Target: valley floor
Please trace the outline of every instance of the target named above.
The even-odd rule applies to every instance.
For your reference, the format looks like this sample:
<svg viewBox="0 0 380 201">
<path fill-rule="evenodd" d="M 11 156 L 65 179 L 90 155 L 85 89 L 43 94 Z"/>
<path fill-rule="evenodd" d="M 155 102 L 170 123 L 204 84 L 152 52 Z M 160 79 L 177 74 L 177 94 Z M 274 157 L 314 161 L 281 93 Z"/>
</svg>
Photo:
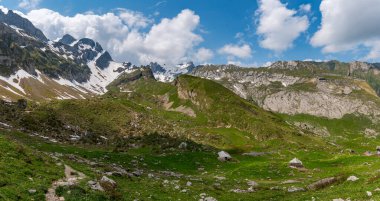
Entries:
<svg viewBox="0 0 380 201">
<path fill-rule="evenodd" d="M 206 200 L 263 200 L 331 200 L 340 198 L 354 200 L 380 200 L 380 158 L 376 156 L 363 156 L 360 149 L 353 152 L 345 151 L 341 152 L 331 149 L 312 150 L 304 149 L 297 152 L 289 151 L 278 151 L 274 150 L 262 156 L 244 156 L 238 153 L 231 153 L 235 160 L 231 162 L 218 162 L 215 151 L 188 151 L 175 148 L 160 150 L 153 146 L 149 146 L 131 149 L 126 152 L 118 152 L 94 146 L 88 147 L 75 146 L 55 143 L 36 137 L 32 137 L 22 132 L 1 130 L 0 138 L 1 162 L 0 197 L 5 200 L 41 200 L 54 181 L 64 177 L 64 165 L 68 165 L 76 170 L 84 173 L 86 177 L 71 185 L 64 185 L 56 188 L 56 194 L 66 200 Z M 87 182 L 100 180 L 104 175 L 117 183 L 116 188 L 110 188 L 103 191 L 92 190 Z M 331 184 L 319 186 L 316 190 L 306 190 L 308 185 L 327 177 L 336 177 L 337 181 Z M 305 169 L 300 170 L 288 168 L 288 161 L 296 156 L 304 162 Z M 358 177 L 358 181 L 346 181 L 349 176 Z"/>
</svg>

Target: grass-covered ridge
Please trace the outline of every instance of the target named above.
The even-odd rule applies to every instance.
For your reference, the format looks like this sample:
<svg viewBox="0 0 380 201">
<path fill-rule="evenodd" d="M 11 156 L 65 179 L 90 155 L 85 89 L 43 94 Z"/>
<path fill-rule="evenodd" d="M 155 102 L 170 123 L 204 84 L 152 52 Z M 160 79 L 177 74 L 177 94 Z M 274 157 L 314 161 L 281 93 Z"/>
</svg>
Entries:
<svg viewBox="0 0 380 201">
<path fill-rule="evenodd" d="M 268 112 L 241 98 L 219 84 L 212 81 L 185 75 L 178 78 L 174 84 L 161 83 L 151 79 L 142 79 L 114 88 L 107 94 L 101 97 L 83 100 L 72 100 L 54 101 L 32 108 L 31 112 L 23 117 L 21 124 L 26 128 L 32 131 L 45 133 L 56 138 L 67 140 L 69 135 L 75 133 L 82 137 L 80 142 L 87 143 L 104 142 L 102 135 L 114 143 L 125 136 L 145 135 L 151 133 L 165 134 L 171 136 L 178 136 L 218 148 L 245 150 L 249 150 L 255 147 L 269 146 L 274 141 L 282 140 L 300 145 L 313 140 L 308 135 L 300 135 L 295 128 L 288 124 L 278 115 Z M 183 107 L 192 110 L 196 115 L 190 116 L 183 112 L 179 112 L 174 109 Z M 166 101 L 170 103 L 170 108 L 165 108 L 164 97 L 168 97 Z M 234 136 L 234 140 L 229 139 Z"/>
</svg>

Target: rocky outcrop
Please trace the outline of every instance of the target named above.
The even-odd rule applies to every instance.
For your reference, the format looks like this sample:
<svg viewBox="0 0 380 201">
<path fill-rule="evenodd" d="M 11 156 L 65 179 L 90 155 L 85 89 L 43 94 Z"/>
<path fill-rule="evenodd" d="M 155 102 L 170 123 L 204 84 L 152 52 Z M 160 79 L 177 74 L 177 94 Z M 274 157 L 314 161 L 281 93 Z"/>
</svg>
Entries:
<svg viewBox="0 0 380 201">
<path fill-rule="evenodd" d="M 113 60 L 110 54 L 107 51 L 103 53 L 96 61 L 96 67 L 97 65 L 100 69 L 104 69 L 107 68 L 110 64 L 111 60 L 112 62 Z"/>
<path fill-rule="evenodd" d="M 376 85 L 375 81 L 367 83 L 364 79 L 357 79 L 352 75 L 348 76 L 347 73 L 351 68 L 352 72 L 365 71 L 370 74 L 372 69 L 377 69 L 376 64 L 371 64 L 360 62 L 354 62 L 350 64 L 336 61 L 322 62 L 281 61 L 273 63 L 270 67 L 264 68 L 242 68 L 231 65 L 212 65 L 200 66 L 191 73 L 192 75 L 209 79 L 214 80 L 222 84 L 244 99 L 250 100 L 267 110 L 293 115 L 298 114 L 307 114 L 330 118 L 341 118 L 347 114 L 356 114 L 369 115 L 373 117 L 378 117 L 380 113 L 379 100 L 376 96 L 376 91 L 370 87 Z M 324 132 L 322 128 L 318 135 L 326 136 L 329 132 Z"/>
<path fill-rule="evenodd" d="M 353 99 L 348 97 L 338 96 L 326 93 L 320 92 L 309 92 L 281 91 L 270 95 L 265 98 L 262 106 L 264 109 L 276 112 L 294 115 L 297 114 L 308 114 L 316 116 L 332 118 L 341 118 L 347 114 L 351 114 L 355 113 L 364 115 L 375 116 L 380 117 L 380 111 L 378 107 L 375 103 L 369 101 L 365 102 L 361 100 L 357 99 Z"/>
<path fill-rule="evenodd" d="M 121 86 L 137 80 L 142 79 L 150 79 L 155 80 L 154 76 L 150 68 L 145 66 L 146 67 L 142 67 L 131 72 L 125 72 L 118 77 L 117 79 L 110 83 L 108 87 L 123 87 Z"/>
</svg>

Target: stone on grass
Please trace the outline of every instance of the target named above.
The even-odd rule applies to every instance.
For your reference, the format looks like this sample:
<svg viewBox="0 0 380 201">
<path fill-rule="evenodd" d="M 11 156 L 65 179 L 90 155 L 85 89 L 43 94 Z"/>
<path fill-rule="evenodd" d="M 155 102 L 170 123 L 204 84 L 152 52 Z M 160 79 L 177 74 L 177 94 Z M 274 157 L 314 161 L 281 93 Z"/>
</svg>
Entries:
<svg viewBox="0 0 380 201">
<path fill-rule="evenodd" d="M 252 187 L 257 187 L 259 184 L 257 182 L 253 181 L 248 181 L 247 184 Z"/>
<path fill-rule="evenodd" d="M 302 161 L 301 161 L 297 158 L 292 159 L 289 163 L 289 167 L 294 168 L 302 168 L 304 167 Z"/>
<path fill-rule="evenodd" d="M 354 181 L 352 182 L 359 180 L 359 178 L 355 176 L 351 176 L 347 178 L 347 181 Z"/>
<path fill-rule="evenodd" d="M 216 201 L 218 200 L 212 197 L 207 197 L 202 200 L 204 201 Z"/>
<path fill-rule="evenodd" d="M 306 189 L 299 187 L 295 187 L 291 186 L 293 187 L 289 187 L 287 191 L 291 193 L 296 192 L 306 191 L 304 190 Z"/>
<path fill-rule="evenodd" d="M 219 153 L 218 151 L 218 160 L 223 161 L 221 162 L 230 161 L 232 159 L 231 155 L 228 153 L 224 151 L 220 151 Z"/>
<path fill-rule="evenodd" d="M 299 183 L 299 181 L 295 180 L 285 180 L 287 181 L 283 181 L 282 184 L 288 184 Z"/>
<path fill-rule="evenodd" d="M 366 151 L 365 153 L 364 151 L 364 156 L 372 156 L 374 154 L 370 151 Z"/>
<path fill-rule="evenodd" d="M 335 177 L 328 177 L 330 178 L 325 178 L 311 184 L 306 187 L 310 190 L 316 190 L 324 188 L 333 184 L 337 182 L 339 180 Z"/>
<path fill-rule="evenodd" d="M 108 190 L 114 190 L 116 188 L 117 184 L 114 180 L 111 179 L 106 176 L 103 176 L 100 181 L 101 182 L 99 182 L 102 188 L 107 191 Z"/>
<path fill-rule="evenodd" d="M 27 191 L 31 194 L 32 194 L 36 193 L 36 189 L 30 189 Z"/>
<path fill-rule="evenodd" d="M 266 155 L 268 153 L 262 152 L 250 152 L 248 153 L 243 153 L 242 155 L 246 156 L 250 156 L 255 157 Z"/>
<path fill-rule="evenodd" d="M 88 184 L 92 190 L 100 191 L 104 191 L 104 190 L 100 184 L 100 183 L 96 181 L 91 180 L 87 182 L 89 183 Z"/>
<path fill-rule="evenodd" d="M 186 149 L 187 147 L 187 143 L 185 142 L 181 142 L 179 146 L 177 147 L 180 149 Z"/>
<path fill-rule="evenodd" d="M 372 192 L 368 191 L 366 192 L 368 197 L 371 197 L 372 196 Z"/>
</svg>

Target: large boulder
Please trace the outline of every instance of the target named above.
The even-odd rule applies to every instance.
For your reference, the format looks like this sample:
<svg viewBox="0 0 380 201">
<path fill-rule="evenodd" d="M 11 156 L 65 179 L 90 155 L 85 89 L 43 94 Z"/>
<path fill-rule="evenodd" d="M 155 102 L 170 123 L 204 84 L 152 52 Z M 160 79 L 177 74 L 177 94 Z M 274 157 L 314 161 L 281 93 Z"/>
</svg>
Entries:
<svg viewBox="0 0 380 201">
<path fill-rule="evenodd" d="M 106 191 L 112 191 L 116 189 L 117 185 L 117 183 L 113 180 L 107 177 L 108 176 L 103 176 L 99 182 L 101 187 Z"/>
<path fill-rule="evenodd" d="M 219 153 L 218 151 L 218 160 L 223 162 L 232 160 L 232 158 L 230 154 L 224 151 L 220 151 Z"/>
<path fill-rule="evenodd" d="M 292 159 L 289 163 L 289 167 L 294 168 L 302 168 L 304 167 L 302 161 L 301 161 L 297 158 Z"/>
</svg>

